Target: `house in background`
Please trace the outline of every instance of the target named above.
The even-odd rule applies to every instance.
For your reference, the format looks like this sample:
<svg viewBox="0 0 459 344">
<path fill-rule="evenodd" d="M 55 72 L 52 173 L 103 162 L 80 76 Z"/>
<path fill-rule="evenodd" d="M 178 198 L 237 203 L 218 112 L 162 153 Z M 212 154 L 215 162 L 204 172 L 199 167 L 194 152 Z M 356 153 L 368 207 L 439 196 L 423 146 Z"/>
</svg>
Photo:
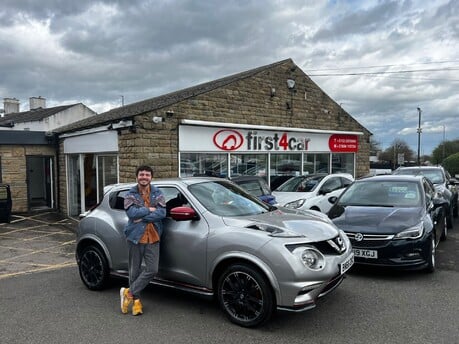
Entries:
<svg viewBox="0 0 459 344">
<path fill-rule="evenodd" d="M 19 112 L 20 104 L 19 99 L 11 98 L 4 98 L 4 107 L 0 119 L 0 183 L 10 184 L 13 203 L 12 212 L 19 213 L 36 209 L 57 208 L 57 195 L 59 191 L 58 168 L 58 150 L 57 139 L 52 131 L 58 127 L 63 126 L 97 115 L 94 111 L 81 103 L 46 108 L 46 99 L 41 97 L 31 97 L 29 100 L 30 110 Z"/>
</svg>

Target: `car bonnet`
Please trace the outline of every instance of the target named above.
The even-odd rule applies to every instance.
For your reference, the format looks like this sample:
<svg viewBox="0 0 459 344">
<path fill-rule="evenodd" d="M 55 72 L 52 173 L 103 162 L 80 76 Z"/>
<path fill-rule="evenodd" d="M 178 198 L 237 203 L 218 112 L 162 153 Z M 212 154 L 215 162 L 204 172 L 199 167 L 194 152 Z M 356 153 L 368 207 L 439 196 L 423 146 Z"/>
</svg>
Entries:
<svg viewBox="0 0 459 344">
<path fill-rule="evenodd" d="M 381 207 L 346 206 L 343 213 L 339 217 L 332 219 L 337 227 L 347 232 L 356 232 L 376 234 L 395 234 L 401 231 L 417 224 L 421 221 L 423 214 L 423 207 L 403 208 Z"/>
<path fill-rule="evenodd" d="M 322 217 L 319 212 L 317 217 L 315 214 L 305 215 L 299 212 L 289 212 L 278 210 L 270 212 L 256 215 L 238 217 L 228 217 L 222 218 L 226 225 L 239 228 L 243 227 L 262 231 L 274 236 L 281 237 L 302 237 L 307 238 L 311 241 L 319 241 L 328 240 L 337 236 L 338 232 L 337 228 L 327 219 Z"/>
</svg>

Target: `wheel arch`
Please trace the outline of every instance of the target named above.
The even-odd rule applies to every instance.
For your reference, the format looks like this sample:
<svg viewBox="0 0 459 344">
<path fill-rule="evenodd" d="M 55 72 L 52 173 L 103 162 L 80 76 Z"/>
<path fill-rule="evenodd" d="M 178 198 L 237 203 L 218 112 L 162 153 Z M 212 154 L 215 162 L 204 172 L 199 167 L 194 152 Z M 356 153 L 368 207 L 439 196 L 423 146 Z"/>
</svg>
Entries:
<svg viewBox="0 0 459 344">
<path fill-rule="evenodd" d="M 99 248 L 105 256 L 107 260 L 108 266 L 111 271 L 112 267 L 112 262 L 108 249 L 104 243 L 97 237 L 95 236 L 89 235 L 80 239 L 77 244 L 76 251 L 76 259 L 78 264 L 82 253 L 85 248 L 91 246 L 95 246 Z"/>
<path fill-rule="evenodd" d="M 277 279 L 274 274 L 270 267 L 259 258 L 253 255 L 245 253 L 239 252 L 233 252 L 225 255 L 221 257 L 215 262 L 211 271 L 210 281 L 211 281 L 213 290 L 216 290 L 217 285 L 219 277 L 225 270 L 225 269 L 231 265 L 238 264 L 245 264 L 250 266 L 255 269 L 264 276 L 267 280 L 275 298 L 276 305 L 281 303 L 281 297 L 280 288 Z"/>
</svg>

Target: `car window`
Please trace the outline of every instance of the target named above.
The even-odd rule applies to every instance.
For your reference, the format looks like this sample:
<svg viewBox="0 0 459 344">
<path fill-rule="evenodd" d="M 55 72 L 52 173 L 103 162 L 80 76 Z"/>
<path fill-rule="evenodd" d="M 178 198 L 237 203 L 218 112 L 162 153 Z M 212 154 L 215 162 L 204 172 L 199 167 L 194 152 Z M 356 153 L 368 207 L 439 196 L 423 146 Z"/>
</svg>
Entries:
<svg viewBox="0 0 459 344">
<path fill-rule="evenodd" d="M 189 186 L 189 190 L 205 208 L 214 214 L 221 216 L 242 216 L 259 214 L 269 211 L 269 207 L 256 199 L 256 198 L 245 193 L 244 190 L 231 183 L 224 181 L 213 181 L 194 184 Z"/>
<path fill-rule="evenodd" d="M 246 181 L 242 182 L 238 182 L 237 184 L 249 193 L 255 196 L 260 196 L 264 194 L 258 181 Z"/>
<path fill-rule="evenodd" d="M 350 185 L 339 201 L 339 204 L 343 206 L 349 205 L 360 206 L 372 206 L 395 207 L 412 207 L 419 206 L 422 201 L 422 194 L 419 183 L 415 182 L 389 181 L 361 181 Z"/>
<path fill-rule="evenodd" d="M 276 191 L 287 192 L 313 192 L 319 183 L 325 176 L 313 176 L 307 177 L 301 176 L 292 178 L 287 181 L 282 185 L 278 187 Z"/>
<path fill-rule="evenodd" d="M 413 169 L 409 168 L 407 169 L 403 169 L 397 170 L 393 173 L 395 174 L 414 175 L 419 175 L 424 176 L 429 179 L 432 183 L 436 184 L 440 184 L 445 182 L 445 178 L 443 173 L 441 169 L 440 168 L 430 169 L 419 169 L 417 168 Z"/>
<path fill-rule="evenodd" d="M 350 185 L 350 183 L 351 185 L 353 181 L 349 179 L 345 178 L 342 177 L 341 180 L 343 187 L 346 187 Z"/>
<path fill-rule="evenodd" d="M 340 178 L 338 177 L 332 177 L 329 179 L 322 185 L 321 190 L 325 191 L 333 191 L 338 189 L 342 187 Z"/>
<path fill-rule="evenodd" d="M 112 209 L 123 210 L 124 212 L 124 197 L 127 193 L 128 191 L 127 189 L 125 190 L 121 190 L 115 191 L 110 193 L 109 198 L 109 204 Z"/>
</svg>

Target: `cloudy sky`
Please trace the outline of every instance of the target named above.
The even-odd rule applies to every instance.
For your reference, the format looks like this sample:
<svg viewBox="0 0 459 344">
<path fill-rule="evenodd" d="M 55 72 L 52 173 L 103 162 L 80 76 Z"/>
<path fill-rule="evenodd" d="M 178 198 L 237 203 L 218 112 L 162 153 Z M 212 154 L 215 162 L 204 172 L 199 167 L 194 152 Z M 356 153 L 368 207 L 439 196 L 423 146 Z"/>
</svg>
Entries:
<svg viewBox="0 0 459 344">
<path fill-rule="evenodd" d="M 0 96 L 20 99 L 22 112 L 29 109 L 28 98 L 34 96 L 46 97 L 48 107 L 81 102 L 98 112 L 159 95 L 285 59 L 290 58 L 338 103 L 374 134 L 374 138 L 385 149 L 397 138 L 405 141 L 417 153 L 418 106 L 422 112 L 421 154 L 429 154 L 444 138 L 448 140 L 459 139 L 459 0 L 399 0 L 223 0 L 129 0 L 107 1 L 83 0 L 2 0 L 0 11 Z"/>
</svg>

